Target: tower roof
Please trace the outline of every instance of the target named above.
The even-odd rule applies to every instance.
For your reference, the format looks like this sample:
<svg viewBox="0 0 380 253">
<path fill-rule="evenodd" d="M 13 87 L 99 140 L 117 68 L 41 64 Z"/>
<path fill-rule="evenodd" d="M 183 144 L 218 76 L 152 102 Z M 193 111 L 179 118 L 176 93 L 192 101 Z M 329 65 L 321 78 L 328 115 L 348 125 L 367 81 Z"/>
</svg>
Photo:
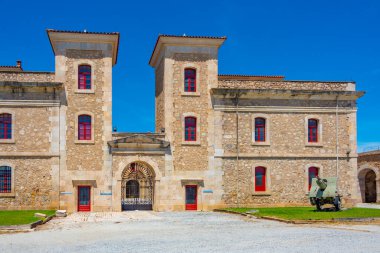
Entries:
<svg viewBox="0 0 380 253">
<path fill-rule="evenodd" d="M 49 38 L 50 43 L 52 47 L 54 54 L 57 54 L 57 43 L 80 43 L 103 44 L 107 44 L 111 46 L 112 56 L 112 62 L 114 66 L 117 62 L 118 51 L 120 35 L 118 32 L 97 32 L 77 31 L 57 30 L 51 29 L 47 29 L 47 33 Z"/>
</svg>

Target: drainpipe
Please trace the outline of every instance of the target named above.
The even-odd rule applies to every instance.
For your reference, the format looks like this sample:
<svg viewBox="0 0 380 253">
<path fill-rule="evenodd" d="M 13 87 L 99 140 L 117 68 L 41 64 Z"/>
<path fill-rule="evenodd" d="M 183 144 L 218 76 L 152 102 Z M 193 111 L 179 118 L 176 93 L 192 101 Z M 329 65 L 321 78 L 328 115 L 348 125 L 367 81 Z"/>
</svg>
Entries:
<svg viewBox="0 0 380 253">
<path fill-rule="evenodd" d="M 338 132 L 339 128 L 339 122 L 338 113 L 339 107 L 338 100 L 338 96 L 337 94 L 336 101 L 336 169 L 337 185 L 337 189 L 338 191 L 338 186 L 339 182 L 338 179 L 339 161 L 339 136 Z"/>
<path fill-rule="evenodd" d="M 239 194 L 239 188 L 240 184 L 239 179 L 239 141 L 239 115 L 238 111 L 239 107 L 239 93 L 237 93 L 235 97 L 236 115 L 236 155 L 236 181 L 237 179 L 236 186 L 236 191 L 237 197 L 236 195 L 237 201 L 237 207 L 240 207 Z"/>
</svg>

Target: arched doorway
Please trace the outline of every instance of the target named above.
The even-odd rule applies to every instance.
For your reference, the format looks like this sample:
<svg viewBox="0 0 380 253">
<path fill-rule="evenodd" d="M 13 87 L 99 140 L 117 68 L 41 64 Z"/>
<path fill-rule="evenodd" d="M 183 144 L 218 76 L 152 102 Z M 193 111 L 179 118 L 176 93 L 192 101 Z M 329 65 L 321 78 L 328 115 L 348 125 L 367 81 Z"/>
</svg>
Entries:
<svg viewBox="0 0 380 253">
<path fill-rule="evenodd" d="M 373 170 L 369 170 L 365 175 L 365 202 L 368 203 L 372 203 L 377 201 L 376 196 L 377 198 L 376 185 L 376 175 L 374 171 Z"/>
<path fill-rule="evenodd" d="M 153 170 L 147 164 L 140 162 L 134 162 L 129 164 L 122 174 L 121 191 L 121 200 L 122 210 L 152 210 L 153 206 L 154 186 L 154 180 L 155 176 Z"/>
</svg>

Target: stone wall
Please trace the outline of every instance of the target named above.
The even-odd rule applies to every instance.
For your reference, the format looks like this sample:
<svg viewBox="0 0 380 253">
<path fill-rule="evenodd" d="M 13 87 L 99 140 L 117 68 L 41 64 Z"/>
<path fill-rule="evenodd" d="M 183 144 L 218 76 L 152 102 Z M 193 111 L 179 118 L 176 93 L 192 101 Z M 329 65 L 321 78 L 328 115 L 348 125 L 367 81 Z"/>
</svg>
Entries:
<svg viewBox="0 0 380 253">
<path fill-rule="evenodd" d="M 57 208 L 57 200 L 60 192 L 54 186 L 54 171 L 52 165 L 57 163 L 55 160 L 59 158 L 50 158 L 28 157 L 8 158 L 0 157 L 0 164 L 6 164 L 14 169 L 14 196 L 10 197 L 4 197 L 0 196 L 0 210 L 42 209 L 53 209 Z"/>
<path fill-rule="evenodd" d="M 173 137 L 171 144 L 173 152 L 173 159 L 174 169 L 177 171 L 185 170 L 189 171 L 200 170 L 206 170 L 208 167 L 208 138 L 207 134 L 208 126 L 208 115 L 210 112 L 208 106 L 209 101 L 208 86 L 208 60 L 211 59 L 209 54 L 185 54 L 179 53 L 174 55 L 173 75 L 172 79 L 173 85 L 173 119 L 172 123 Z M 197 136 L 197 142 L 184 142 L 184 128 L 183 121 L 185 113 L 190 113 L 197 117 L 197 123 L 200 128 L 200 136 Z M 183 72 L 186 67 L 192 67 L 196 68 L 198 78 L 197 89 L 199 96 L 190 96 L 183 94 L 184 86 Z"/>
<path fill-rule="evenodd" d="M 30 82 L 54 82 L 55 78 L 55 73 L 53 72 L 0 72 L 0 81 L 9 81 Z"/>
<path fill-rule="evenodd" d="M 166 127 L 165 126 L 164 122 L 165 112 L 165 96 L 164 91 L 165 93 L 164 86 L 164 61 L 161 61 L 157 68 L 155 70 L 155 83 L 156 81 L 155 90 L 155 130 L 157 133 L 161 132 L 161 129 Z"/>
<path fill-rule="evenodd" d="M 102 97 L 103 95 L 103 73 L 104 69 L 103 56 L 101 51 L 89 51 L 67 50 L 67 60 L 66 64 L 67 68 L 65 85 L 68 103 L 66 115 L 67 121 L 66 146 L 67 158 L 67 170 L 101 170 L 103 165 L 103 130 L 104 124 L 102 107 L 103 103 Z M 94 68 L 93 84 L 95 88 L 93 93 L 80 93 L 76 92 L 77 88 L 77 76 L 74 62 L 82 61 L 86 63 L 86 60 L 93 62 L 91 67 Z M 77 134 L 76 123 L 77 118 L 80 111 L 84 114 L 88 112 L 93 114 L 93 123 L 94 133 L 94 143 L 77 143 L 76 132 Z"/>
<path fill-rule="evenodd" d="M 332 91 L 355 91 L 355 82 L 330 82 L 308 81 L 262 81 L 240 80 L 218 80 L 218 88 L 233 88 L 256 89 L 282 89 L 289 90 L 287 89 L 294 90 L 309 90 Z"/>
<path fill-rule="evenodd" d="M 373 151 L 368 152 L 360 153 L 358 159 L 358 166 L 357 177 L 359 181 L 359 187 L 361 195 L 362 202 L 367 202 L 369 196 L 372 200 L 376 197 L 376 202 L 380 202 L 380 151 L 379 150 Z M 372 174 L 371 178 L 375 180 L 369 180 L 368 173 Z M 367 194 L 367 199 L 365 198 Z"/>
<path fill-rule="evenodd" d="M 281 159 L 277 158 L 241 158 L 236 166 L 236 159 L 224 159 L 223 164 L 223 169 L 224 173 L 223 180 L 224 192 L 223 199 L 228 206 L 234 206 L 271 205 L 269 206 L 277 205 L 281 206 L 288 205 L 308 205 L 308 187 L 307 168 L 310 166 L 318 166 L 322 177 L 336 177 L 336 161 L 333 159 L 323 159 L 285 158 Z M 352 197 L 356 195 L 352 186 L 353 171 L 349 162 L 344 159 L 340 159 L 339 164 L 339 182 L 338 187 L 339 191 L 343 196 L 344 204 L 350 205 Z M 267 170 L 267 191 L 264 193 L 254 191 L 254 168 L 257 166 L 265 166 Z M 239 198 L 235 193 L 238 192 Z"/>
<path fill-rule="evenodd" d="M 52 128 L 52 124 L 51 120 L 54 112 L 54 108 L 50 107 L 0 107 L 0 112 L 7 112 L 12 114 L 12 122 L 14 142 L 8 143 L 0 144 L 0 152 L 42 152 L 49 153 L 51 149 Z"/>
<path fill-rule="evenodd" d="M 240 153 L 248 155 L 261 156 L 313 155 L 318 156 L 334 156 L 336 153 L 336 119 L 334 113 L 320 113 L 316 114 L 310 113 L 281 113 L 269 112 L 267 113 L 239 112 L 239 145 Z M 223 149 L 225 154 L 232 153 L 236 153 L 236 116 L 235 112 L 224 112 L 222 124 L 223 132 Z M 350 149 L 349 136 L 351 122 L 348 114 L 339 114 L 339 144 L 341 155 L 346 156 L 346 151 Z M 268 145 L 261 145 L 253 142 L 254 118 L 263 116 L 267 117 L 267 132 L 269 141 Z M 306 140 L 307 136 L 307 117 L 312 117 L 317 118 L 322 125 L 320 134 L 322 139 L 318 146 L 309 145 Z"/>
</svg>

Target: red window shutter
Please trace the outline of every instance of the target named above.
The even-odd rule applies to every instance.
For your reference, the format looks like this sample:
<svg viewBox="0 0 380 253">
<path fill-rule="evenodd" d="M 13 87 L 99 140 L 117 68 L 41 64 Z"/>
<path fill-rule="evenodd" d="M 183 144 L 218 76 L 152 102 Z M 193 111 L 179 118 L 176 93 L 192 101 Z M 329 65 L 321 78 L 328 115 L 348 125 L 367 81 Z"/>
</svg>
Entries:
<svg viewBox="0 0 380 253">
<path fill-rule="evenodd" d="M 255 141 L 258 142 L 265 142 L 266 128 L 266 122 L 265 118 L 255 118 Z"/>
<path fill-rule="evenodd" d="M 319 172 L 319 168 L 315 167 L 310 167 L 308 173 L 308 189 L 310 190 L 312 183 L 312 179 L 318 176 Z"/>
<path fill-rule="evenodd" d="M 91 140 L 91 126 L 92 128 L 91 120 L 91 116 L 89 115 L 80 115 L 78 118 L 78 139 L 81 140 Z"/>
<path fill-rule="evenodd" d="M 256 167 L 255 170 L 255 191 L 266 191 L 266 168 L 264 167 Z"/>
<path fill-rule="evenodd" d="M 91 66 L 87 65 L 82 65 L 78 66 L 78 89 L 91 89 Z"/>
<path fill-rule="evenodd" d="M 184 72 L 184 88 L 185 92 L 196 92 L 196 70 L 194 69 L 185 69 Z"/>
<path fill-rule="evenodd" d="M 314 119 L 309 119 L 308 122 L 308 142 L 318 142 L 318 120 Z"/>
<path fill-rule="evenodd" d="M 0 114 L 0 139 L 11 139 L 12 137 L 12 115 L 7 113 L 2 113 L 4 114 Z"/>
<path fill-rule="evenodd" d="M 188 141 L 196 141 L 196 123 L 197 125 L 196 118 L 194 117 L 186 117 L 185 120 L 185 140 Z"/>
</svg>

